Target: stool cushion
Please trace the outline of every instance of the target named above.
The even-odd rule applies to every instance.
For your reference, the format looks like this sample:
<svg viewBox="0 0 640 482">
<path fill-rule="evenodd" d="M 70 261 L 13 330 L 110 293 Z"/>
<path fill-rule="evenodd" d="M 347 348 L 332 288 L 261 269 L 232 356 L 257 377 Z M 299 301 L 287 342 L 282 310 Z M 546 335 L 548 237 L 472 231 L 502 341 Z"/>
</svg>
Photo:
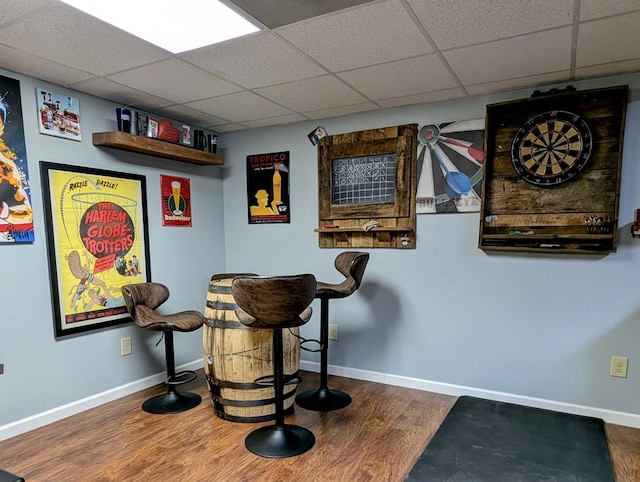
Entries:
<svg viewBox="0 0 640 482">
<path fill-rule="evenodd" d="M 322 282 L 317 282 L 317 288 L 315 298 L 335 299 L 349 296 L 359 288 L 370 254 L 363 252 L 348 251 L 337 255 L 334 263 L 337 270 L 346 277 L 340 284 L 333 284 Z"/>
<path fill-rule="evenodd" d="M 187 332 L 196 330 L 203 325 L 205 318 L 203 314 L 194 310 L 189 310 L 167 315 L 163 315 L 158 313 L 144 305 L 138 305 L 135 309 L 135 323 L 139 326 L 150 330 L 161 331 L 176 331 Z"/>
<path fill-rule="evenodd" d="M 266 277 L 236 277 L 232 283 L 232 293 L 239 308 L 236 313 L 240 322 L 253 328 L 274 329 L 300 326 L 308 321 L 312 311 L 310 306 L 316 291 L 316 280 L 312 274 Z"/>
</svg>

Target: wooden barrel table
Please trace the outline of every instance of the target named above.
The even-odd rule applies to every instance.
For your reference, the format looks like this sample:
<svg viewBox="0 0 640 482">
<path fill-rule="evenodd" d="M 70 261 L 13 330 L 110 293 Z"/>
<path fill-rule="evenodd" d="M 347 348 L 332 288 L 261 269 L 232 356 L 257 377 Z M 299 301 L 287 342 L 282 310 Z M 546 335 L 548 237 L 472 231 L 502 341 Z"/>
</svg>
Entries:
<svg viewBox="0 0 640 482">
<path fill-rule="evenodd" d="M 233 275 L 217 275 L 212 278 L 209 286 L 204 314 L 206 319 L 203 329 L 203 347 L 204 369 L 213 406 L 217 416 L 226 420 L 238 422 L 260 422 L 275 419 L 274 387 L 255 383 L 256 378 L 273 376 L 273 340 L 271 331 L 249 328 L 238 321 L 235 311 L 237 307 L 231 289 Z M 300 351 L 299 328 L 283 330 L 284 372 L 288 375 L 297 375 L 300 363 Z M 285 409 L 288 413 L 293 411 L 297 382 L 285 385 Z"/>
</svg>

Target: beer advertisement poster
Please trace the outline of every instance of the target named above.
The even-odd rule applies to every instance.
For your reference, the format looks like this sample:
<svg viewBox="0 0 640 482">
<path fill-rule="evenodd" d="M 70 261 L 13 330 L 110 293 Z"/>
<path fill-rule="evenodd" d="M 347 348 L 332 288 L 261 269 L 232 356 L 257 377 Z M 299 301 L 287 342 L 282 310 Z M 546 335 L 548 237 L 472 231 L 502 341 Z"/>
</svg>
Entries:
<svg viewBox="0 0 640 482">
<path fill-rule="evenodd" d="M 81 132 L 79 102 L 78 98 L 64 94 L 56 93 L 44 88 L 36 88 L 36 95 L 38 110 L 38 123 L 39 133 L 72 140 L 79 141 L 82 139 Z"/>
<path fill-rule="evenodd" d="M 192 222 L 191 202 L 190 193 L 190 180 L 187 178 L 165 175 L 160 175 L 161 179 L 162 222 L 163 226 L 171 226 L 192 227 Z"/>
<path fill-rule="evenodd" d="M 30 186 L 24 132 L 19 80 L 0 76 L 0 244 L 33 243 L 35 239 Z"/>
<path fill-rule="evenodd" d="M 125 285 L 150 281 L 147 214 L 146 209 L 146 185 L 144 176 L 40 161 L 40 165 L 52 296 L 56 337 L 97 329 L 131 321 L 121 289 Z"/>
<path fill-rule="evenodd" d="M 289 151 L 250 155 L 246 157 L 247 176 L 248 216 L 249 224 L 290 223 L 289 180 Z"/>
</svg>

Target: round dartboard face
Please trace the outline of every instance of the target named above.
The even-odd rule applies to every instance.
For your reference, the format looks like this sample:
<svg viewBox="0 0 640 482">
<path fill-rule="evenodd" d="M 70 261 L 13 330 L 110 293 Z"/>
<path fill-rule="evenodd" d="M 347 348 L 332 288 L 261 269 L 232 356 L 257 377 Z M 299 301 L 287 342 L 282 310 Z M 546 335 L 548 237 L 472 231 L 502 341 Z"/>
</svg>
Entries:
<svg viewBox="0 0 640 482">
<path fill-rule="evenodd" d="M 512 163 L 516 173 L 524 180 L 539 187 L 554 187 L 571 180 L 585 167 L 592 154 L 592 134 L 587 124 L 579 115 L 566 111 L 549 111 L 532 116 L 518 131 L 513 140 L 511 150 Z"/>
</svg>

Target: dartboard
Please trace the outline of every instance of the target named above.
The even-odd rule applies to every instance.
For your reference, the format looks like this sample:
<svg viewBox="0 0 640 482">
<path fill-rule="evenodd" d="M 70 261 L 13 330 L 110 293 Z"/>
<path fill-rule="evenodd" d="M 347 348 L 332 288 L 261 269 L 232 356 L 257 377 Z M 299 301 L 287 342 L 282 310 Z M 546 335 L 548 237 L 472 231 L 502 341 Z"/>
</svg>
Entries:
<svg viewBox="0 0 640 482">
<path fill-rule="evenodd" d="M 565 111 L 547 111 L 531 117 L 518 131 L 513 139 L 511 150 L 511 158 L 513 166 L 516 172 L 523 180 L 540 187 L 553 187 L 571 180 L 585 167 L 592 153 L 592 136 L 588 124 L 577 114 Z"/>
</svg>

